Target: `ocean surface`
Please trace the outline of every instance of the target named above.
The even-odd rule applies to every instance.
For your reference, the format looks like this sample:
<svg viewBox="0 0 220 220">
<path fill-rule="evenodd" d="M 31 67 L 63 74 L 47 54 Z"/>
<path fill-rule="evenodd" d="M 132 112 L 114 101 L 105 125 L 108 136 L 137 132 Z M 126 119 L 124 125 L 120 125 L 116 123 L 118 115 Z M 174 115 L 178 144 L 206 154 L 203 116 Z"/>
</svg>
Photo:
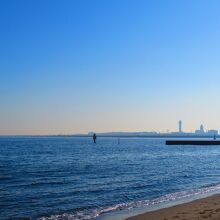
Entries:
<svg viewBox="0 0 220 220">
<path fill-rule="evenodd" d="M 120 210 L 131 210 L 169 201 L 174 201 L 186 197 L 198 194 L 202 194 L 220 189 L 220 146 L 165 146 L 165 139 L 135 138 L 121 138 L 119 144 L 117 138 L 97 138 L 97 144 L 93 144 L 91 138 L 55 137 L 0 137 L 0 219 L 46 219 L 50 220 L 57 219 L 61 220 L 72 219 L 90 219 L 109 215 Z"/>
</svg>

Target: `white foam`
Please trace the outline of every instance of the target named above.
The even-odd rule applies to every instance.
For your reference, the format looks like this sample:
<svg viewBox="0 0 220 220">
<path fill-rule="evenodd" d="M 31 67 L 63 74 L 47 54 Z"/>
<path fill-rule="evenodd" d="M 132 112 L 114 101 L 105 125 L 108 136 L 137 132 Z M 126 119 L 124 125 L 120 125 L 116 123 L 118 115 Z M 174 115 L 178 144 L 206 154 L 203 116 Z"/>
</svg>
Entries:
<svg viewBox="0 0 220 220">
<path fill-rule="evenodd" d="M 93 209 L 94 210 L 88 210 L 78 211 L 71 213 L 66 213 L 58 215 L 52 215 L 48 217 L 42 217 L 37 220 L 88 220 L 93 219 L 102 215 L 106 213 L 108 213 L 121 210 L 129 210 L 138 208 L 142 208 L 159 204 L 169 202 L 199 195 L 204 195 L 216 192 L 220 189 L 220 184 L 216 184 L 198 189 L 195 189 L 168 194 L 158 198 L 150 200 L 135 201 L 133 202 L 117 204 L 112 206 Z"/>
</svg>

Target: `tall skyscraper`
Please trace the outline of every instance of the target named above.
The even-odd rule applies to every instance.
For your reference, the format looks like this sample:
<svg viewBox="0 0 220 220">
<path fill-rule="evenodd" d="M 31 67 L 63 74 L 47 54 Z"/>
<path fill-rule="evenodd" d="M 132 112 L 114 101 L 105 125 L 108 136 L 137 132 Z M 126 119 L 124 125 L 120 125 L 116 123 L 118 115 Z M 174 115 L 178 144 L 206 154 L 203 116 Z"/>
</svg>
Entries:
<svg viewBox="0 0 220 220">
<path fill-rule="evenodd" d="M 182 133 L 182 121 L 180 119 L 178 123 L 179 125 L 179 133 Z"/>
</svg>

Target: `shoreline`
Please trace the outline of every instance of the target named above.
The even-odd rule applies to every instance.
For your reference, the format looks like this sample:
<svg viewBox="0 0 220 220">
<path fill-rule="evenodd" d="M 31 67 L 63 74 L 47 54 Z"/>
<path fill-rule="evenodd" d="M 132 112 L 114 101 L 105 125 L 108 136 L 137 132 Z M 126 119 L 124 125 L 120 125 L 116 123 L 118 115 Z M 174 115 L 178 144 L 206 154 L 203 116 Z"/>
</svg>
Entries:
<svg viewBox="0 0 220 220">
<path fill-rule="evenodd" d="M 169 207 L 147 212 L 126 218 L 126 220 L 204 220 L 202 219 L 211 220 L 216 220 L 220 219 L 220 194 L 216 194 L 207 197 L 194 200 L 193 201 L 180 204 Z"/>
<path fill-rule="evenodd" d="M 172 209 L 186 204 L 190 204 L 204 199 L 205 200 L 217 196 L 219 200 L 219 209 L 220 207 L 220 184 L 209 186 L 198 189 L 176 192 L 151 200 L 146 200 L 140 201 L 138 205 L 131 206 L 123 208 L 123 207 L 118 208 L 113 211 L 109 212 L 105 212 L 95 218 L 95 219 L 100 220 L 113 220 L 111 219 L 118 220 L 137 220 L 141 219 L 152 220 L 152 217 L 148 218 L 148 213 L 156 213 L 166 209 Z M 191 218 L 186 219 L 184 218 L 177 218 L 178 215 L 174 215 L 177 217 L 174 220 L 191 220 Z M 166 216 L 162 220 L 170 220 L 174 218 L 166 219 Z M 155 220 L 160 220 L 162 219 L 157 217 Z M 196 220 L 203 219 L 198 217 Z M 144 218 L 139 218 L 140 216 L 144 216 Z M 220 220 L 220 217 L 217 219 L 216 220 Z"/>
</svg>

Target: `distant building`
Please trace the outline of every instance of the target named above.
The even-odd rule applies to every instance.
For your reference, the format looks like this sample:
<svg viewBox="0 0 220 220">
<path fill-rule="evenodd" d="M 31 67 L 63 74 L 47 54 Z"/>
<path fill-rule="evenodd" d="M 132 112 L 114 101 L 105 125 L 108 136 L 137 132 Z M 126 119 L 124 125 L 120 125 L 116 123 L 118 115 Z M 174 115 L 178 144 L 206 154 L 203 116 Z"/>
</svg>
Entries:
<svg viewBox="0 0 220 220">
<path fill-rule="evenodd" d="M 182 121 L 180 119 L 178 123 L 179 127 L 179 133 L 182 133 Z"/>
<path fill-rule="evenodd" d="M 212 136 L 216 135 L 217 137 L 218 133 L 218 130 L 209 130 L 208 129 L 207 134 Z"/>
<path fill-rule="evenodd" d="M 200 125 L 200 129 L 199 130 L 195 130 L 195 134 L 202 135 L 204 135 L 205 134 L 204 127 L 203 125 Z"/>
</svg>

